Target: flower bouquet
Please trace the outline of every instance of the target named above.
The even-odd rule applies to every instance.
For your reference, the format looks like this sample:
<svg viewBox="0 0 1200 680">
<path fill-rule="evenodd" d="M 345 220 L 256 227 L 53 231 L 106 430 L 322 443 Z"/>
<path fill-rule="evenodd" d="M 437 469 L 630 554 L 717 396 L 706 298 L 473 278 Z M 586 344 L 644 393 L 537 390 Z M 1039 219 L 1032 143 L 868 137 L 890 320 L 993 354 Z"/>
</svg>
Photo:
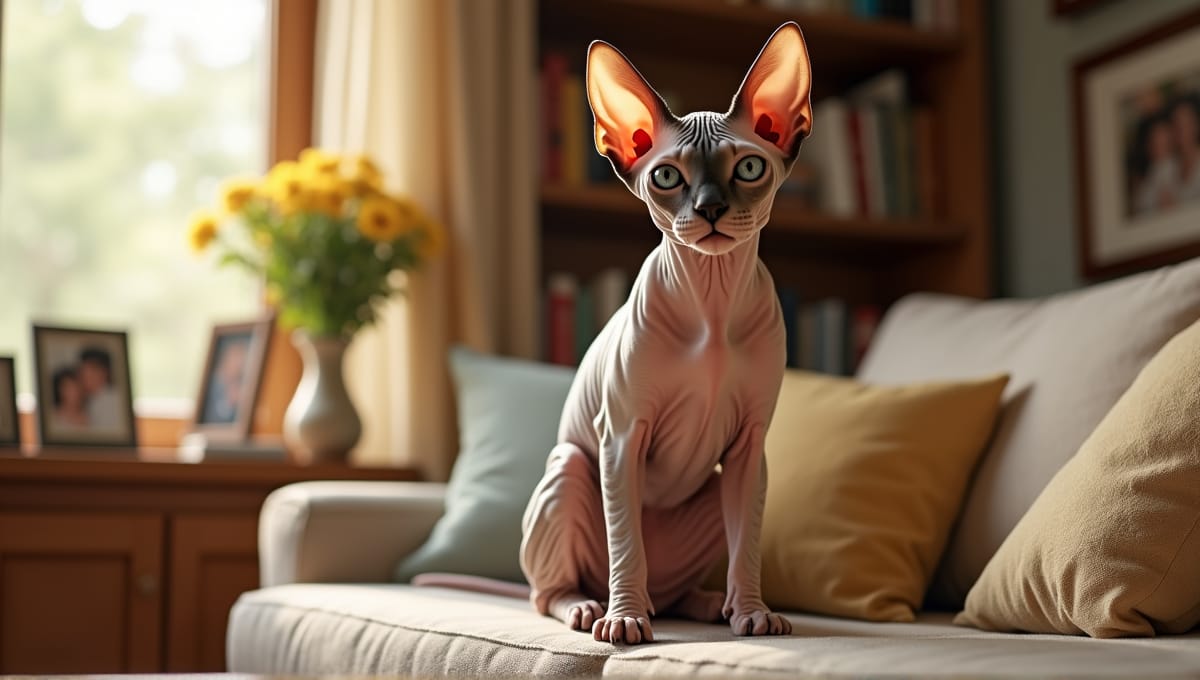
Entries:
<svg viewBox="0 0 1200 680">
<path fill-rule="evenodd" d="M 284 434 L 290 449 L 303 463 L 343 459 L 361 435 L 361 427 L 341 377 L 342 356 L 355 331 L 375 321 L 380 304 L 401 287 L 395 273 L 415 269 L 441 251 L 444 236 L 442 229 L 409 199 L 385 193 L 379 168 L 366 156 L 345 157 L 310 148 L 296 161 L 280 161 L 262 179 L 237 179 L 226 183 L 221 196 L 221 211 L 201 211 L 194 216 L 189 227 L 189 242 L 196 252 L 217 251 L 219 263 L 242 266 L 265 280 L 267 300 L 278 312 L 281 325 L 296 329 L 293 339 L 304 360 L 304 374 L 286 414 Z"/>
</svg>

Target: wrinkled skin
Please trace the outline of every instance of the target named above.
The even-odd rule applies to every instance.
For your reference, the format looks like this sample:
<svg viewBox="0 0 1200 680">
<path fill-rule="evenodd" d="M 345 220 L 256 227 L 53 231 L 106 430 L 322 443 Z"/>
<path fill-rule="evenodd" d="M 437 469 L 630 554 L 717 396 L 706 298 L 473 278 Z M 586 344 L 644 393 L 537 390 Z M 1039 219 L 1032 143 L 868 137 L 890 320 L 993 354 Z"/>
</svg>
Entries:
<svg viewBox="0 0 1200 680">
<path fill-rule="evenodd" d="M 768 221 L 773 199 L 811 125 L 808 58 L 799 28 L 787 23 L 774 34 L 750 70 L 728 114 L 701 112 L 676 119 L 619 51 L 603 43 L 593 43 L 588 57 L 588 93 L 597 124 L 597 148 L 609 157 L 619 177 L 646 205 L 664 240 L 646 259 L 626 303 L 610 320 L 584 356 L 564 408 L 556 446 L 525 513 L 521 560 L 535 608 L 603 641 L 632 644 L 654 640 L 650 616 L 660 612 L 709 621 L 727 618 L 735 635 L 790 634 L 790 622 L 769 610 L 761 598 L 759 539 L 766 485 L 764 437 L 775 407 L 785 360 L 784 326 L 772 278 L 758 256 L 759 233 Z M 726 594 L 700 590 L 700 582 L 725 549 L 730 556 Z"/>
</svg>

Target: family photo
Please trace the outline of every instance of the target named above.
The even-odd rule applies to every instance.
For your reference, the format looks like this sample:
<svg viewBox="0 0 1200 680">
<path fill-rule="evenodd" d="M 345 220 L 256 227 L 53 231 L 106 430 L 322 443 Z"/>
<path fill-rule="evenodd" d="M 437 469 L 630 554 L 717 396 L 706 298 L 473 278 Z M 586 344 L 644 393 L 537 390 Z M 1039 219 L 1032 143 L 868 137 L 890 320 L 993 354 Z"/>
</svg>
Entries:
<svg viewBox="0 0 1200 680">
<path fill-rule="evenodd" d="M 124 333 L 34 327 L 39 401 L 39 420 L 43 443 L 133 445 L 134 434 L 126 341 Z"/>
<path fill-rule="evenodd" d="M 1121 104 L 1126 134 L 1126 215 L 1131 218 L 1157 215 L 1200 200 L 1200 70 L 1179 78 L 1161 82 L 1127 96 Z"/>
<path fill-rule="evenodd" d="M 240 323 L 218 324 L 213 329 L 208 354 L 201 377 L 192 431 L 202 432 L 211 439 L 238 441 L 245 439 L 249 433 L 266 353 L 274 321 L 274 316 L 269 314 L 259 319 Z"/>
</svg>

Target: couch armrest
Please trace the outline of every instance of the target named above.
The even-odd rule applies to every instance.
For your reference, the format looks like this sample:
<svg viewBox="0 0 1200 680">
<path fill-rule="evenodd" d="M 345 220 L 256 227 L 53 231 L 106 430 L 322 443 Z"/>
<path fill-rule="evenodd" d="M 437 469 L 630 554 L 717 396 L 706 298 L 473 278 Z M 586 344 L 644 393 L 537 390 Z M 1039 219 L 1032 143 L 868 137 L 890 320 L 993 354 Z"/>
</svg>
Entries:
<svg viewBox="0 0 1200 680">
<path fill-rule="evenodd" d="M 419 482 L 381 482 L 318 481 L 292 484 L 276 490 L 267 498 L 260 513 L 259 532 L 260 571 L 262 586 L 310 582 L 339 583 L 386 582 L 392 580 L 392 572 L 399 560 L 424 543 L 444 509 L 445 485 Z"/>
</svg>

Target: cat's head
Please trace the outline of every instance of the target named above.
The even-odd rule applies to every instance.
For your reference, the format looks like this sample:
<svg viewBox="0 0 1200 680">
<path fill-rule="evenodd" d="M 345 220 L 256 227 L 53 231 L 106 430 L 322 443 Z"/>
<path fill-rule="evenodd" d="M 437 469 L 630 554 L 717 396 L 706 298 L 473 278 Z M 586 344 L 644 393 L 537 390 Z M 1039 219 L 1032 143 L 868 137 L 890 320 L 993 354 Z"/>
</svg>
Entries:
<svg viewBox="0 0 1200 680">
<path fill-rule="evenodd" d="M 749 70 L 727 113 L 698 112 L 677 118 L 624 55 L 607 43 L 596 41 L 589 48 L 587 64 L 587 94 L 595 119 L 595 143 L 598 151 L 609 158 L 617 175 L 649 208 L 654 223 L 669 239 L 710 255 L 724 254 L 754 235 L 767 223 L 776 191 L 791 170 L 802 141 L 810 133 L 812 122 L 810 99 L 811 68 L 804 40 L 798 25 L 789 21 L 774 32 Z"/>
</svg>

